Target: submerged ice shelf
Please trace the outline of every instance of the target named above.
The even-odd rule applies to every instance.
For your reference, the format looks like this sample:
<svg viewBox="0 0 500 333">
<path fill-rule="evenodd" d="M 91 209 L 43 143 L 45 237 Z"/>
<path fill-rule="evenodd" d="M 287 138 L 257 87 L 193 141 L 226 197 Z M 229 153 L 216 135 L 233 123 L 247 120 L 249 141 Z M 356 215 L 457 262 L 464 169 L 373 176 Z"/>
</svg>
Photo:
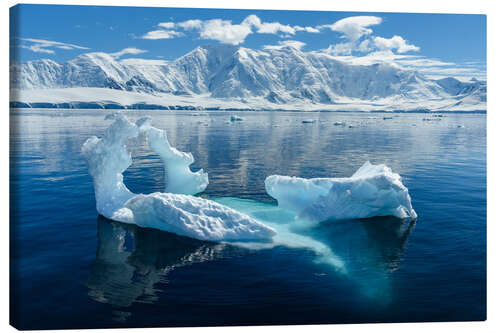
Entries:
<svg viewBox="0 0 500 333">
<path fill-rule="evenodd" d="M 241 211 L 211 200 L 193 196 L 204 191 L 208 184 L 208 175 L 202 170 L 193 173 L 189 167 L 194 161 L 192 154 L 181 152 L 170 145 L 165 131 L 151 126 L 151 118 L 141 118 L 135 123 L 128 120 L 123 114 L 115 113 L 105 118 L 115 120 L 106 130 L 102 138 L 92 137 L 87 140 L 82 147 L 82 153 L 86 159 L 89 167 L 89 174 L 93 177 L 97 211 L 102 215 L 113 220 L 161 230 L 201 240 L 218 241 L 259 241 L 272 239 L 276 242 L 284 237 L 277 234 L 275 225 L 267 223 L 266 219 L 256 218 Z M 296 219 L 287 219 L 288 223 L 297 223 L 308 220 L 321 221 L 366 218 L 378 216 L 391 216 L 414 219 L 418 216 L 413 209 L 407 188 L 402 184 L 400 176 L 384 165 L 373 165 L 367 162 L 350 178 L 321 178 L 307 179 L 274 175 L 266 178 L 265 185 L 267 193 L 278 201 L 280 214 L 289 214 Z M 145 140 L 153 151 L 158 153 L 165 166 L 165 193 L 140 194 L 132 193 L 123 182 L 123 173 L 132 163 L 131 155 L 127 148 L 127 141 L 136 138 Z"/>
<path fill-rule="evenodd" d="M 165 131 L 152 127 L 150 118 L 141 118 L 134 124 L 121 114 L 114 114 L 106 118 L 114 120 L 101 139 L 94 136 L 88 139 L 82 147 L 82 152 L 87 161 L 94 184 L 97 211 L 103 216 L 116 221 L 172 232 L 184 236 L 211 241 L 254 240 L 269 239 L 276 233 L 273 229 L 238 211 L 206 199 L 190 196 L 204 190 L 208 184 L 208 176 L 203 170 L 193 173 L 188 166 L 194 162 L 192 154 L 181 152 L 170 146 Z M 165 165 L 167 181 L 166 190 L 171 193 L 133 194 L 123 182 L 123 173 L 132 163 L 131 155 L 126 146 L 126 141 L 144 135 L 152 150 L 159 154 Z"/>
</svg>

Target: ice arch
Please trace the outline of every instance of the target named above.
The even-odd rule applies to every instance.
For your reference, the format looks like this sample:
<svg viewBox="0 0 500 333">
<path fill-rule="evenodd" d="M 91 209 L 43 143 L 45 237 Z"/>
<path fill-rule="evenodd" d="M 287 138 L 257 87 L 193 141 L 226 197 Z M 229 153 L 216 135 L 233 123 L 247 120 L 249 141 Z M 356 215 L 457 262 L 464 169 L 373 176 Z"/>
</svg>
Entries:
<svg viewBox="0 0 500 333">
<path fill-rule="evenodd" d="M 212 201 L 187 195 L 199 193 L 205 189 L 208 184 L 208 175 L 201 170 L 194 174 L 188 167 L 194 160 L 192 154 L 181 152 L 170 146 L 165 131 L 152 127 L 150 118 L 141 118 L 134 124 L 123 115 L 118 113 L 105 117 L 114 121 L 106 130 L 102 138 L 91 137 L 82 145 L 82 153 L 89 165 L 89 173 L 93 179 L 97 210 L 101 215 L 116 221 L 135 224 L 144 227 L 149 227 L 171 232 L 180 235 L 205 240 L 220 241 L 227 240 L 253 240 L 268 239 L 276 235 L 273 229 L 238 211 Z M 133 194 L 123 182 L 123 173 L 132 163 L 131 155 L 126 146 L 126 141 L 144 134 L 153 150 L 160 155 L 168 172 L 166 188 L 170 193 Z"/>
<path fill-rule="evenodd" d="M 194 161 L 192 154 L 179 151 L 171 146 L 167 137 L 166 131 L 151 126 L 151 118 L 146 117 L 138 120 L 136 124 L 139 128 L 140 132 L 145 136 L 152 151 L 158 153 L 164 164 L 165 170 L 165 192 L 183 194 L 196 194 L 204 191 L 208 184 L 208 174 L 203 172 L 203 169 L 193 173 L 189 167 Z"/>
</svg>

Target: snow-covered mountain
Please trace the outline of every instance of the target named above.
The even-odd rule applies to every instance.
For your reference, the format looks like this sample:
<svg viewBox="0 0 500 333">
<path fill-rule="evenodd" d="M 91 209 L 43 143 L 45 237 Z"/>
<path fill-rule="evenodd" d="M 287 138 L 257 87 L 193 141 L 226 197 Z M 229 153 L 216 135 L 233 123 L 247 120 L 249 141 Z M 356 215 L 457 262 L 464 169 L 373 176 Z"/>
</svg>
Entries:
<svg viewBox="0 0 500 333">
<path fill-rule="evenodd" d="M 350 104 L 367 104 L 384 109 L 416 109 L 434 105 L 438 108 L 456 108 L 460 106 L 470 109 L 486 109 L 486 83 L 481 81 L 462 82 L 453 78 L 438 80 L 429 79 L 417 71 L 398 68 L 390 64 L 382 63 L 367 66 L 353 65 L 339 61 L 326 54 L 311 52 L 304 52 L 292 47 L 270 50 L 258 50 L 226 45 L 204 45 L 171 62 L 139 59 L 118 60 L 106 53 L 87 53 L 61 64 L 47 59 L 11 64 L 11 88 L 17 91 L 17 102 L 30 102 L 19 97 L 32 95 L 22 93 L 31 90 L 73 88 L 103 88 L 131 92 L 136 96 L 147 95 L 169 97 L 181 96 L 186 100 L 199 101 L 198 97 L 226 103 L 237 102 L 241 105 L 261 106 L 265 108 L 284 108 L 288 106 L 315 105 L 319 108 L 342 108 Z M 110 101 L 117 94 L 110 91 Z M 34 95 L 44 95 L 42 91 Z"/>
</svg>

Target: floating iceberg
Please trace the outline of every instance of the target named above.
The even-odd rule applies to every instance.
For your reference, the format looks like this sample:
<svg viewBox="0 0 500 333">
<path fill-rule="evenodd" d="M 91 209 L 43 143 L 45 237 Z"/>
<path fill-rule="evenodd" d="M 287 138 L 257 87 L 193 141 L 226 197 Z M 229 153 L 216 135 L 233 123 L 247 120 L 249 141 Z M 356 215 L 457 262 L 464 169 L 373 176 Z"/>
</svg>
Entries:
<svg viewBox="0 0 500 333">
<path fill-rule="evenodd" d="M 349 178 L 321 178 L 307 179 L 294 177 L 273 175 L 265 178 L 265 187 L 268 194 L 277 200 L 280 207 L 294 212 L 296 216 L 316 221 L 348 219 L 367 218 L 378 216 L 395 216 L 399 218 L 407 218 L 416 219 L 417 215 L 411 204 L 411 199 L 407 189 L 401 182 L 401 177 L 385 165 L 373 165 L 368 161 Z"/>
<path fill-rule="evenodd" d="M 215 241 L 232 240 L 253 240 L 268 239 L 275 235 L 274 230 L 246 215 L 227 207 L 209 200 L 190 196 L 185 194 L 195 194 L 204 190 L 208 184 L 208 175 L 201 170 L 194 174 L 188 167 L 194 160 L 192 154 L 181 152 L 170 146 L 165 131 L 152 127 L 150 118 L 141 118 L 134 124 L 121 114 L 113 114 L 105 118 L 114 120 L 101 139 L 94 136 L 88 139 L 82 147 L 82 153 L 87 161 L 94 184 L 97 211 L 102 215 L 116 221 L 154 228 L 198 239 Z M 132 163 L 131 155 L 126 146 L 126 141 L 141 135 L 148 141 L 151 149 L 159 154 L 166 167 L 166 184 L 165 189 L 172 193 L 133 194 L 123 182 L 123 173 Z"/>
<path fill-rule="evenodd" d="M 231 122 L 236 121 L 242 121 L 245 119 L 236 115 L 232 115 L 231 114 L 230 119 Z"/>
</svg>

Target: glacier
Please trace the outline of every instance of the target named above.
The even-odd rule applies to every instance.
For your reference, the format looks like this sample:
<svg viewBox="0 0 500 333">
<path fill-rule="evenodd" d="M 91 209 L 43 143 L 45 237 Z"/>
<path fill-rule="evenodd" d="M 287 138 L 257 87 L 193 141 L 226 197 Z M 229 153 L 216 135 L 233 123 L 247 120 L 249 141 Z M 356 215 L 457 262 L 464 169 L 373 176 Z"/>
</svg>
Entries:
<svg viewBox="0 0 500 333">
<path fill-rule="evenodd" d="M 203 45 L 173 61 L 163 61 L 129 58 L 120 60 L 101 52 L 86 53 L 64 63 L 60 63 L 47 59 L 36 60 L 23 63 L 13 62 L 10 67 L 11 81 L 11 104 L 30 107 L 93 108 L 162 108 L 174 109 L 178 107 L 236 109 L 300 110 L 385 111 L 486 111 L 486 81 L 473 80 L 462 82 L 454 78 L 434 80 L 415 70 L 400 68 L 384 62 L 371 65 L 356 65 L 341 61 L 324 53 L 304 52 L 292 47 L 285 47 L 274 50 L 257 50 L 227 45 Z"/>
<path fill-rule="evenodd" d="M 328 220 L 338 220 L 368 218 L 378 216 L 393 216 L 403 219 L 416 219 L 417 215 L 412 207 L 411 198 L 406 187 L 402 184 L 400 175 L 394 172 L 384 164 L 373 165 L 368 161 L 349 178 L 319 178 L 307 179 L 295 177 L 272 175 L 265 179 L 265 187 L 268 194 L 277 200 L 280 208 L 294 212 L 297 217 L 318 222 Z"/>
<path fill-rule="evenodd" d="M 114 121 L 106 130 L 102 138 L 91 137 L 82 145 L 82 153 L 87 162 L 90 174 L 93 179 L 97 211 L 103 216 L 116 221 L 167 231 L 183 236 L 212 241 L 251 240 L 265 240 L 275 235 L 275 230 L 244 214 L 212 201 L 185 194 L 195 194 L 204 190 L 208 183 L 208 175 L 201 170 L 194 174 L 188 167 L 194 160 L 192 154 L 182 153 L 169 145 L 165 131 L 152 127 L 150 118 L 141 118 L 135 123 L 130 122 L 123 114 L 115 113 L 105 118 Z M 141 136 L 147 139 L 151 148 L 159 153 L 167 171 L 165 189 L 176 193 L 133 194 L 123 182 L 123 173 L 132 163 L 131 155 L 126 146 L 127 140 Z"/>
</svg>

